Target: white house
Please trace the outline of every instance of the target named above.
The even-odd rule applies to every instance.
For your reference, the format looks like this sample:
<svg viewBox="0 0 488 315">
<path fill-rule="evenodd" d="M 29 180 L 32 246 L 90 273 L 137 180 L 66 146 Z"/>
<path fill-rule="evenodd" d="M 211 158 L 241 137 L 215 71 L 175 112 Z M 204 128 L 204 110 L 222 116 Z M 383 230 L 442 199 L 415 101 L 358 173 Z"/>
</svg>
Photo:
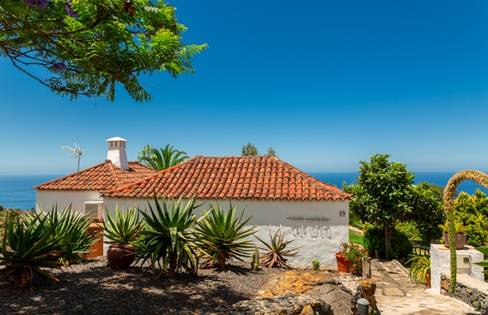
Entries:
<svg viewBox="0 0 488 315">
<path fill-rule="evenodd" d="M 335 255 L 341 243 L 348 241 L 349 209 L 348 205 L 350 196 L 334 186 L 323 183 L 276 157 L 195 157 L 181 164 L 159 172 L 151 170 L 136 162 L 128 162 L 125 150 L 127 140 L 120 138 L 107 139 L 108 145 L 108 154 L 105 162 L 73 174 L 36 186 L 36 209 L 49 209 L 56 203 L 59 209 L 70 205 L 74 208 L 88 214 L 96 214 L 100 219 L 105 208 L 112 212 L 117 206 L 122 210 L 134 207 L 147 210 L 149 203 L 156 199 L 188 199 L 195 198 L 197 203 L 204 203 L 198 211 L 204 211 L 214 204 L 219 204 L 223 210 L 231 203 L 241 211 L 245 210 L 245 216 L 252 217 L 250 223 L 256 226 L 257 235 L 263 239 L 268 239 L 270 232 L 280 229 L 284 232 L 286 238 L 295 240 L 291 246 L 299 247 L 299 255 L 288 262 L 294 267 L 310 267 L 312 259 L 319 259 L 322 265 L 335 269 Z"/>
<path fill-rule="evenodd" d="M 156 198 L 187 200 L 194 197 L 197 203 L 204 203 L 198 210 L 203 212 L 213 204 L 218 204 L 223 210 L 231 203 L 241 211 L 245 209 L 245 216 L 252 216 L 250 223 L 256 226 L 258 236 L 263 239 L 269 239 L 269 233 L 279 228 L 284 232 L 287 239 L 294 239 L 292 246 L 299 247 L 299 255 L 288 262 L 294 267 L 310 267 L 312 259 L 319 259 L 324 266 L 336 268 L 335 254 L 339 249 L 341 242 L 348 242 L 349 209 L 348 204 L 350 196 L 334 186 L 323 183 L 317 180 L 289 164 L 274 157 L 208 157 L 198 156 L 183 163 L 160 172 L 140 181 L 102 193 L 104 205 L 112 212 L 117 206 L 121 209 L 136 207 L 144 210 L 148 210 L 148 202 L 152 202 Z"/>
<path fill-rule="evenodd" d="M 78 211 L 101 218 L 103 213 L 103 200 L 101 196 L 102 191 L 110 190 L 145 178 L 150 175 L 156 172 L 136 162 L 128 162 L 126 154 L 126 139 L 115 137 L 106 140 L 108 144 L 107 158 L 104 162 L 91 167 L 69 175 L 43 183 L 34 187 L 36 190 L 36 209 L 48 210 L 55 206 L 60 209 L 70 206 Z"/>
</svg>

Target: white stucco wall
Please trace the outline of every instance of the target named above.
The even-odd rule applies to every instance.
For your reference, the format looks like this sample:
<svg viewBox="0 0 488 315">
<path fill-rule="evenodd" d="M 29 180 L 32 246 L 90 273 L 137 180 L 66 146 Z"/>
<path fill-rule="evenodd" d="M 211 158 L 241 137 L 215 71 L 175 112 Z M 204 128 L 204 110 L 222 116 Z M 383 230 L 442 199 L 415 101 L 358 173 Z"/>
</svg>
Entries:
<svg viewBox="0 0 488 315">
<path fill-rule="evenodd" d="M 340 244 L 348 241 L 348 234 L 349 212 L 348 201 L 267 201 L 245 200 L 235 200 L 231 202 L 240 210 L 245 209 L 245 215 L 252 217 L 250 223 L 256 226 L 256 235 L 265 240 L 269 240 L 269 234 L 279 228 L 285 233 L 286 239 L 295 241 L 289 246 L 299 248 L 299 256 L 290 259 L 289 263 L 295 267 L 311 267 L 312 259 L 318 259 L 324 267 L 335 269 L 336 265 L 335 253 L 339 250 Z M 104 205 L 111 213 L 117 205 L 121 210 L 136 207 L 144 210 L 148 210 L 148 200 L 140 199 L 122 199 L 104 198 Z M 205 204 L 199 208 L 200 212 L 210 209 L 210 204 L 215 204 L 216 200 L 199 200 L 195 202 Z M 228 209 L 230 201 L 217 201 L 222 209 Z M 252 241 L 258 242 L 253 236 Z"/>
<path fill-rule="evenodd" d="M 84 202 L 89 201 L 101 201 L 100 193 L 96 191 L 66 191 L 36 190 L 36 210 L 50 210 L 53 206 L 57 204 L 57 209 L 63 209 L 67 207 L 71 204 L 72 208 L 82 212 L 84 211 Z"/>
<path fill-rule="evenodd" d="M 441 282 L 442 274 L 450 278 L 450 250 L 443 244 L 431 244 L 430 248 L 431 262 L 431 286 L 432 292 L 439 294 L 441 293 Z M 483 267 L 475 264 L 485 259 L 483 253 L 482 253 L 471 246 L 466 246 L 465 249 L 459 250 L 456 251 L 457 263 L 457 274 L 464 274 L 477 280 L 483 282 L 484 278 Z M 463 261 L 466 257 L 467 261 Z"/>
</svg>

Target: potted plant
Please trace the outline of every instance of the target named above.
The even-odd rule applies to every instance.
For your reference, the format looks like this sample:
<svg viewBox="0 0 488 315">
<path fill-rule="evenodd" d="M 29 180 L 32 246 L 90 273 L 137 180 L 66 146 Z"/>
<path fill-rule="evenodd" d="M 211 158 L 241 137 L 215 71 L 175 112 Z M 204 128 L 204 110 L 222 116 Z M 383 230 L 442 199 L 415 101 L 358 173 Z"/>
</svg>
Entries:
<svg viewBox="0 0 488 315">
<path fill-rule="evenodd" d="M 135 258 L 135 251 L 132 243 L 138 238 L 144 227 L 142 220 L 140 220 L 138 211 L 135 209 L 130 209 L 123 213 L 116 207 L 115 212 L 113 217 L 107 212 L 105 216 L 104 236 L 108 239 L 104 242 L 111 245 L 110 246 L 107 253 L 108 266 L 115 270 L 126 269 L 131 265 Z"/>
<path fill-rule="evenodd" d="M 467 242 L 467 234 L 465 234 L 465 228 L 462 222 L 458 222 L 455 224 L 456 236 L 456 249 L 464 249 L 465 246 Z M 448 226 L 446 221 L 446 224 L 442 225 L 443 231 L 443 237 L 446 247 L 449 247 Z"/>
<path fill-rule="evenodd" d="M 367 252 L 363 247 L 358 244 L 350 243 L 342 243 L 340 251 L 336 253 L 337 267 L 339 272 L 343 272 L 352 273 L 358 275 L 362 274 L 362 258 L 367 256 Z"/>
</svg>

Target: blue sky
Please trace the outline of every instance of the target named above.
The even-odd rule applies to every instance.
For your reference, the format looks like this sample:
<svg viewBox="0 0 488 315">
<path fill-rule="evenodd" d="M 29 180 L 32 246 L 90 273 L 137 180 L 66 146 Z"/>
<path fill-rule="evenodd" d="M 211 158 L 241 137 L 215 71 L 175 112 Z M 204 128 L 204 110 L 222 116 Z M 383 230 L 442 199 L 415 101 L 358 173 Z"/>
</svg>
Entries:
<svg viewBox="0 0 488 315">
<path fill-rule="evenodd" d="M 242 143 L 253 142 L 262 152 L 272 145 L 281 158 L 308 171 L 333 171 L 356 170 L 359 161 L 377 152 L 391 153 L 393 159 L 407 163 L 413 170 L 453 170 L 468 167 L 488 168 L 488 4 L 484 1 L 244 1 L 174 1 L 179 19 L 189 28 L 184 37 L 186 42 L 208 43 L 209 49 L 194 59 L 195 73 L 174 79 L 165 74 L 156 74 L 142 79 L 154 97 L 150 103 L 136 104 L 120 89 L 115 104 L 99 99 L 80 98 L 75 101 L 56 95 L 15 70 L 6 60 L 0 60 L 0 149 L 0 174 L 60 174 L 72 171 L 76 163 L 59 147 L 76 142 L 86 150 L 81 166 L 86 167 L 105 159 L 105 139 L 111 136 L 127 137 L 129 158 L 134 159 L 144 144 L 162 145 L 171 143 L 193 155 L 239 155 Z"/>
</svg>

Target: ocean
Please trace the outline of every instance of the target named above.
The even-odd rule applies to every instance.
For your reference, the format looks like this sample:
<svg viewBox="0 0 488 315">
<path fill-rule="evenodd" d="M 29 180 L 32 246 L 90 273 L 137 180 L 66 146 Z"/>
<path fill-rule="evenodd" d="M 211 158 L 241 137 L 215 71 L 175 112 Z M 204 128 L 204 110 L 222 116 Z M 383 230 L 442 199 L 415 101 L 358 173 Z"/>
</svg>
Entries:
<svg viewBox="0 0 488 315">
<path fill-rule="evenodd" d="M 59 177 L 59 175 L 39 175 L 37 176 L 0 176 L 0 205 L 7 208 L 30 209 L 35 208 L 35 192 L 32 187 L 40 183 Z M 353 172 L 312 172 L 310 175 L 324 182 L 335 185 L 341 188 L 344 183 L 351 184 L 357 179 L 357 173 Z M 417 172 L 415 182 L 428 182 L 440 186 L 444 186 L 453 174 L 453 172 Z M 465 191 L 472 194 L 478 187 L 487 193 L 487 190 L 473 182 L 466 182 L 461 185 L 460 191 Z"/>
</svg>

